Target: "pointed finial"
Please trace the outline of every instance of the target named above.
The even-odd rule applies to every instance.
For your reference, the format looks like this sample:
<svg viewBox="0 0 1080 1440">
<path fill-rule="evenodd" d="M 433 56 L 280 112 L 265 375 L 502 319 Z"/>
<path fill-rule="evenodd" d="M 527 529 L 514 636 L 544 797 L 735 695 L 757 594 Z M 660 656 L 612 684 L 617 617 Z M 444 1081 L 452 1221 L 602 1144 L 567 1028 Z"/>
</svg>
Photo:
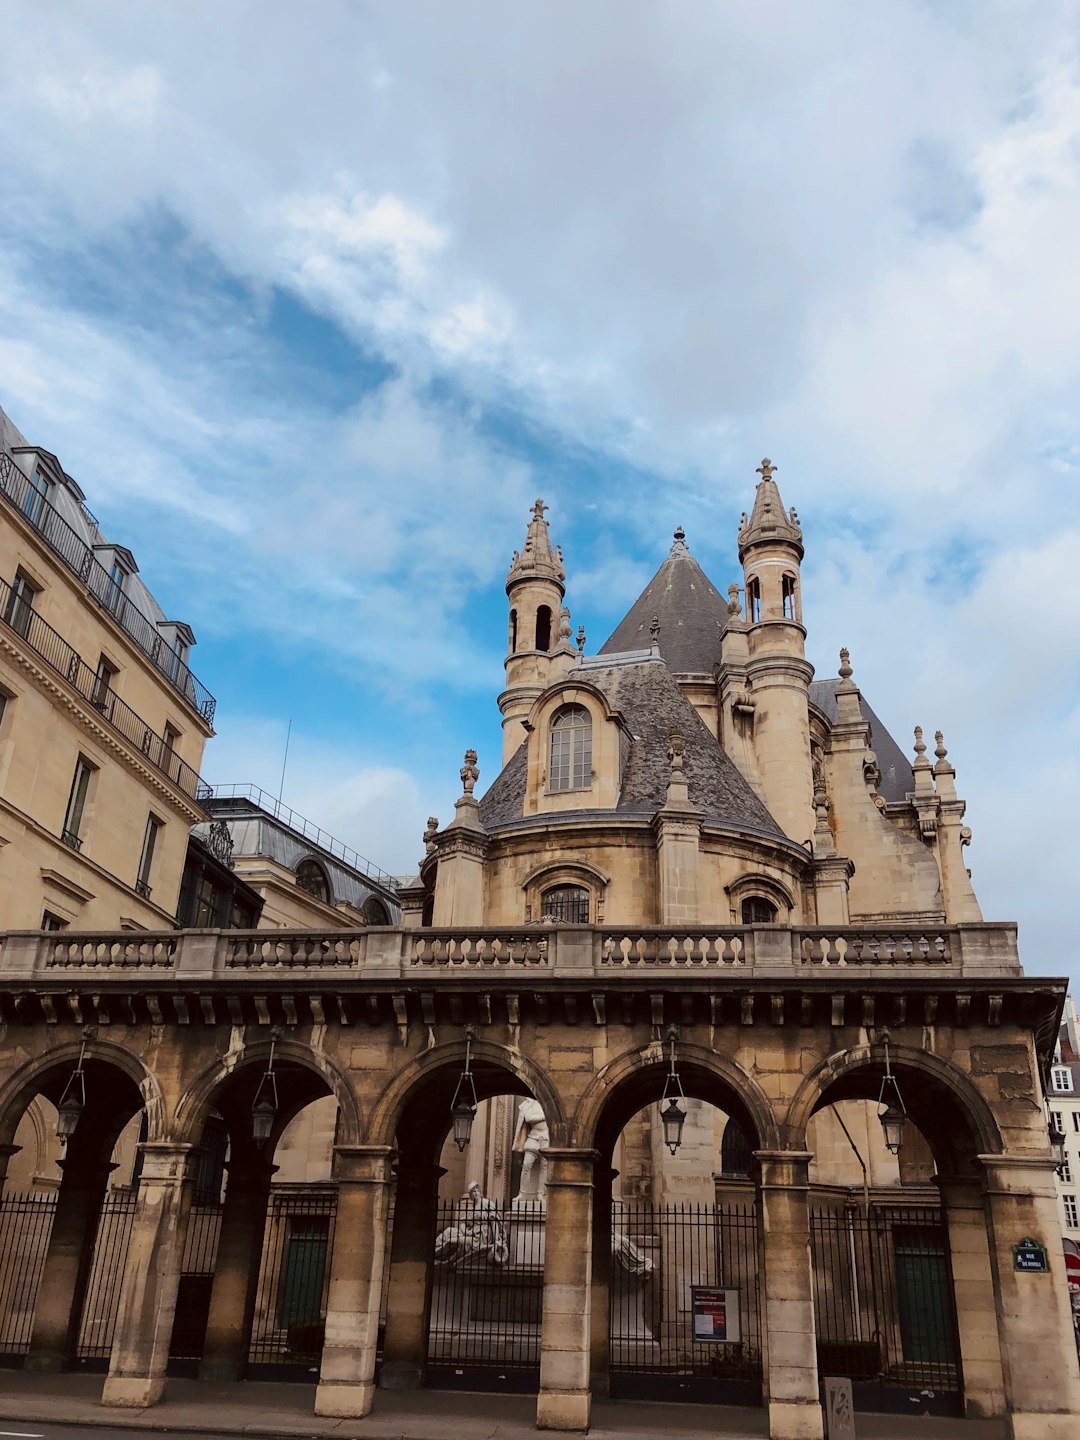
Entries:
<svg viewBox="0 0 1080 1440">
<path fill-rule="evenodd" d="M 685 531 L 681 525 L 676 528 L 673 539 L 678 542 L 685 542 Z"/>
<path fill-rule="evenodd" d="M 763 481 L 770 481 L 773 475 L 778 468 L 766 457 L 761 463 L 756 472 L 762 475 Z"/>
<path fill-rule="evenodd" d="M 684 769 L 685 751 L 685 742 L 682 732 L 676 726 L 669 731 L 669 738 L 668 757 L 671 770 L 680 772 Z"/>
<path fill-rule="evenodd" d="M 426 828 L 423 835 L 423 841 L 425 848 L 425 853 L 430 854 L 435 849 L 434 840 L 439 828 L 439 821 L 437 817 L 429 815 Z"/>
<path fill-rule="evenodd" d="M 540 497 L 534 502 L 533 513 L 535 520 L 544 520 L 544 512 L 549 508 Z"/>
<path fill-rule="evenodd" d="M 732 582 L 728 588 L 728 614 L 734 617 L 741 613 L 740 596 L 740 587 L 736 582 Z"/>
<path fill-rule="evenodd" d="M 935 738 L 936 744 L 934 752 L 938 760 L 944 760 L 947 756 L 947 750 L 944 744 L 942 731 L 939 730 L 935 732 Z"/>
<path fill-rule="evenodd" d="M 576 641 L 577 647 L 579 654 L 583 654 L 586 642 L 586 633 L 584 625 L 579 625 L 577 630 Z"/>
<path fill-rule="evenodd" d="M 571 613 L 569 607 L 562 607 L 560 612 L 559 633 L 559 638 L 560 642 L 570 640 L 571 632 Z"/>
<path fill-rule="evenodd" d="M 841 679 L 845 681 L 849 680 L 853 674 L 853 670 L 850 664 L 850 657 L 849 650 L 845 647 L 840 650 L 839 655 L 841 663 L 838 672 Z"/>
<path fill-rule="evenodd" d="M 923 739 L 923 730 L 921 726 L 915 726 L 914 729 L 915 742 L 913 747 L 917 757 L 920 761 L 925 755 L 927 747 Z"/>
<path fill-rule="evenodd" d="M 464 763 L 459 772 L 463 787 L 464 795 L 471 796 L 476 783 L 479 777 L 479 771 L 477 767 L 477 752 L 471 748 L 465 751 Z"/>
<path fill-rule="evenodd" d="M 650 625 L 650 634 L 654 645 L 658 642 L 660 631 L 660 624 L 658 615 L 654 613 Z"/>
</svg>

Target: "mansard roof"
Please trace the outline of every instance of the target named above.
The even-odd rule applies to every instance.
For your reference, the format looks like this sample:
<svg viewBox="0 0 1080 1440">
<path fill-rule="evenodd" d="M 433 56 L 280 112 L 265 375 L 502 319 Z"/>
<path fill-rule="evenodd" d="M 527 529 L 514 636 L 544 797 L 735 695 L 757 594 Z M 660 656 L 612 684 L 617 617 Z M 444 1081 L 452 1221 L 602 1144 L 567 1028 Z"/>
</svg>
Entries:
<svg viewBox="0 0 1080 1440">
<path fill-rule="evenodd" d="M 914 791 L 914 775 L 911 763 L 864 697 L 860 693 L 860 707 L 863 718 L 869 724 L 871 731 L 870 744 L 877 758 L 882 777 L 878 791 L 888 802 L 903 801 Z M 836 721 L 838 712 L 836 690 L 840 680 L 834 678 L 810 683 L 809 700 L 821 710 L 831 724 Z"/>
<path fill-rule="evenodd" d="M 656 643 L 669 671 L 675 674 L 712 674 L 721 657 L 721 637 L 729 616 L 728 605 L 690 553 L 680 527 L 667 558 L 608 640 L 600 648 L 599 655 L 624 653 L 649 647 L 653 641 L 654 618 L 659 627 Z"/>
<path fill-rule="evenodd" d="M 624 756 L 619 801 L 614 811 L 562 812 L 531 817 L 539 824 L 582 815 L 599 818 L 649 818 L 665 806 L 670 769 L 668 755 L 670 731 L 678 728 L 685 742 L 685 768 L 691 805 L 704 813 L 706 823 L 787 843 L 785 835 L 681 691 L 667 665 L 657 658 L 622 660 L 612 654 L 609 664 L 600 655 L 585 662 L 578 673 L 604 693 L 613 707 L 621 712 L 631 738 Z M 523 819 L 528 746 L 523 743 L 480 801 L 480 820 L 491 831 Z"/>
</svg>

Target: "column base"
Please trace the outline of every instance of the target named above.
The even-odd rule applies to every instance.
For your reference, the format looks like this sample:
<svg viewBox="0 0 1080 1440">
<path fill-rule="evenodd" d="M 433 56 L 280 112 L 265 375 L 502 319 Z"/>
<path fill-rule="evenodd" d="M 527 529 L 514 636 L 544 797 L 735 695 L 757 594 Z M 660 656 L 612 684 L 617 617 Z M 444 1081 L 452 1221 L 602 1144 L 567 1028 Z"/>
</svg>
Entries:
<svg viewBox="0 0 1080 1440">
<path fill-rule="evenodd" d="M 564 1392 L 542 1391 L 537 1396 L 536 1428 L 560 1431 L 587 1431 L 589 1426 L 591 1400 L 590 1391 Z"/>
<path fill-rule="evenodd" d="M 417 1364 L 410 1362 L 395 1362 L 387 1363 L 384 1358 L 380 1373 L 379 1388 L 391 1391 L 414 1391 L 422 1388 L 422 1370 Z"/>
<path fill-rule="evenodd" d="M 68 1368 L 65 1361 L 65 1355 L 61 1352 L 30 1353 L 24 1358 L 23 1371 L 38 1373 L 60 1373 Z"/>
<path fill-rule="evenodd" d="M 104 1406 L 124 1408 L 146 1408 L 157 1404 L 164 1396 L 166 1385 L 166 1377 L 113 1376 L 109 1374 L 104 1383 L 100 1403 Z"/>
<path fill-rule="evenodd" d="M 823 1440 L 824 1428 L 822 1409 L 820 1403 L 801 1404 L 771 1400 L 768 1405 L 769 1433 L 770 1440 Z"/>
<path fill-rule="evenodd" d="M 1080 1418 L 1075 1414 L 1053 1414 L 1026 1412 L 1014 1412 L 1006 1417 L 1006 1429 L 1009 1440 L 1074 1440 L 1080 1429 Z"/>
<path fill-rule="evenodd" d="M 243 1360 L 238 1358 L 217 1356 L 204 1356 L 199 1367 L 199 1379 L 217 1382 L 227 1382 L 238 1381 L 243 1378 L 244 1364 Z"/>
<path fill-rule="evenodd" d="M 373 1406 L 375 1387 L 373 1383 L 319 1382 L 316 1392 L 314 1412 L 318 1416 L 344 1418 L 362 1418 L 369 1414 Z"/>
</svg>

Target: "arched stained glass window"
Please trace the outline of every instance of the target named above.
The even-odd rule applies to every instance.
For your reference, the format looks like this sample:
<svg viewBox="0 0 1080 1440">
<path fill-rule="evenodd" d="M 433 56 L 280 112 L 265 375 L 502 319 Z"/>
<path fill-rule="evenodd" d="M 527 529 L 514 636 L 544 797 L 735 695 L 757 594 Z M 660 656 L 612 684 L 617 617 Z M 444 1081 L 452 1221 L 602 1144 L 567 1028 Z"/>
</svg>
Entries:
<svg viewBox="0 0 1080 1440">
<path fill-rule="evenodd" d="M 592 723 L 589 711 L 581 705 L 568 705 L 558 711 L 552 719 L 550 737 L 550 758 L 548 788 L 553 792 L 587 788 L 591 782 L 592 763 L 591 748 Z"/>
<path fill-rule="evenodd" d="M 583 887 L 574 885 L 561 885 L 548 890 L 542 895 L 541 910 L 542 917 L 567 923 L 585 924 L 589 923 L 589 891 Z"/>
</svg>

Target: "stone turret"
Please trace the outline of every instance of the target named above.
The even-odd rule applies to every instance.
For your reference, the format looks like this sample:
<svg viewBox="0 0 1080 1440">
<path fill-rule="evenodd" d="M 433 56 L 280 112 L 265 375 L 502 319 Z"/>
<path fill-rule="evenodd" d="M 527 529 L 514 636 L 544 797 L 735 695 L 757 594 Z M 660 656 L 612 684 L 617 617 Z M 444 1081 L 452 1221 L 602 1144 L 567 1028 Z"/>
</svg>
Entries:
<svg viewBox="0 0 1080 1440">
<path fill-rule="evenodd" d="M 766 458 L 757 471 L 761 476 L 750 518 L 744 514 L 738 537 L 740 561 L 744 570 L 747 656 L 746 678 L 753 707 L 753 747 L 763 800 L 791 839 L 802 844 L 813 835 L 815 824 L 807 694 L 814 670 L 805 657 L 805 629 L 802 623 L 800 568 L 803 552 L 802 533 L 795 510 L 785 511 L 773 474 L 777 468 Z"/>
<path fill-rule="evenodd" d="M 562 606 L 565 593 L 565 573 L 560 547 L 552 547 L 544 502 L 536 500 L 522 551 L 515 551 L 507 576 L 506 591 L 509 601 L 509 624 L 507 656 L 505 662 L 506 686 L 498 701 L 503 720 L 503 762 L 504 766 L 525 739 L 524 723 L 537 696 L 555 679 L 568 672 L 574 663 L 575 651 L 570 639 L 570 613 Z"/>
</svg>

